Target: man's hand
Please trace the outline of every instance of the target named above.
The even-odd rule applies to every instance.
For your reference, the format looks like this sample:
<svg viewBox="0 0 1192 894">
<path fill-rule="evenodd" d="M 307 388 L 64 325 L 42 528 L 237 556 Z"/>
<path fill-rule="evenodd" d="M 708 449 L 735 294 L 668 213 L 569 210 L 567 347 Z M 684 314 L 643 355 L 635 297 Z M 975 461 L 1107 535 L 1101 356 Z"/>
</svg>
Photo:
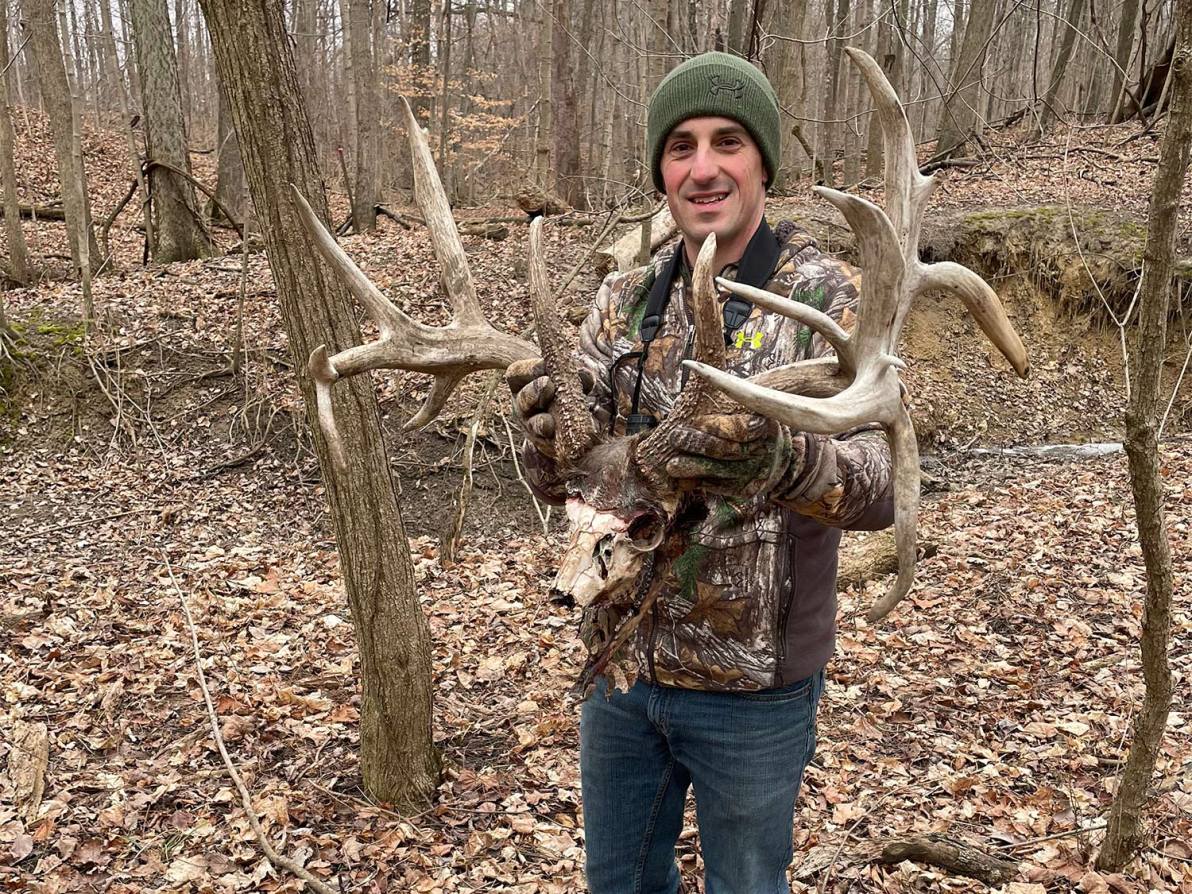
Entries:
<svg viewBox="0 0 1192 894">
<path fill-rule="evenodd" d="M 666 472 L 671 477 L 688 483 L 691 488 L 735 498 L 748 498 L 773 485 L 781 478 L 797 472 L 802 465 L 802 438 L 792 439 L 788 428 L 765 417 L 743 411 L 739 413 L 710 414 L 696 417 L 671 431 L 668 444 L 677 454 L 667 461 Z"/>
<path fill-rule="evenodd" d="M 531 445 L 540 453 L 551 458 L 555 458 L 555 421 L 553 413 L 556 391 L 555 384 L 546 374 L 544 361 L 539 358 L 515 362 L 508 367 L 505 374 L 506 380 L 513 396 L 513 409 Z M 592 390 L 594 383 L 592 375 L 585 369 L 580 369 L 579 376 L 585 394 Z"/>
</svg>

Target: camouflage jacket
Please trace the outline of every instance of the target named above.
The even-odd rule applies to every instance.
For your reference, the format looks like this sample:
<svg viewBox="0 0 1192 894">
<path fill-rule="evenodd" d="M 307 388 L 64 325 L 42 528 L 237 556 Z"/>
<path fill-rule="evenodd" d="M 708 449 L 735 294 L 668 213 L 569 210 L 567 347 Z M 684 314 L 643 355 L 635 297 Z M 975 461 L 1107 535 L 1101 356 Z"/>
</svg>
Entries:
<svg viewBox="0 0 1192 894">
<path fill-rule="evenodd" d="M 812 675 L 826 664 L 834 649 L 837 554 L 842 528 L 871 530 L 889 526 L 893 515 L 891 461 L 883 433 L 867 430 L 834 437 L 800 434 L 805 462 L 780 487 L 746 500 L 707 496 L 707 516 L 678 530 L 656 550 L 653 577 L 663 587 L 650 613 L 614 661 L 632 677 L 639 674 L 663 685 L 706 690 L 748 691 L 779 687 Z M 637 362 L 615 363 L 622 355 L 642 349 L 639 328 L 644 314 L 647 267 L 607 277 L 579 334 L 578 359 L 595 375 L 595 413 L 604 423 L 616 403 L 615 431 L 622 433 L 637 378 Z M 823 310 L 849 332 L 855 319 L 859 272 L 820 251 L 809 233 L 787 222 L 775 229 L 780 253 L 764 288 Z M 826 341 L 795 321 L 753 306 L 747 321 L 732 334 L 727 357 L 727 370 L 744 377 L 784 364 L 832 353 Z M 649 349 L 640 389 L 639 412 L 665 417 L 683 385 L 682 359 L 689 354 L 693 337 L 687 279 L 676 275 L 660 328 Z M 587 608 L 580 635 L 594 656 L 621 620 L 610 607 Z M 527 444 L 525 462 L 533 484 L 543 497 L 557 503 L 563 497 L 552 463 Z M 653 261 L 654 270 L 664 270 L 677 246 L 661 249 Z M 720 275 L 735 279 L 736 265 L 729 265 Z"/>
</svg>

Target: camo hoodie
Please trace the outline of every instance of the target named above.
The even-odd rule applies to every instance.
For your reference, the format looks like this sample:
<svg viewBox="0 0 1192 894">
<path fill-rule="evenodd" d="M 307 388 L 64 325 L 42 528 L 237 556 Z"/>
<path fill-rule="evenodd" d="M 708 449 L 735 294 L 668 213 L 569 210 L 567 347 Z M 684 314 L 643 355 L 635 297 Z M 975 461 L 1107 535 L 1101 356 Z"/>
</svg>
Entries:
<svg viewBox="0 0 1192 894">
<path fill-rule="evenodd" d="M 805 461 L 792 479 L 755 498 L 739 500 L 708 495 L 705 515 L 680 524 L 655 553 L 654 584 L 663 587 L 649 614 L 612 662 L 630 680 L 638 674 L 662 685 L 714 691 L 756 691 L 790 684 L 822 669 L 834 651 L 837 555 L 842 529 L 876 530 L 891 525 L 893 517 L 891 461 L 883 433 L 866 429 L 833 437 L 800 433 Z M 608 410 L 616 403 L 615 433 L 623 433 L 637 377 L 637 361 L 616 363 L 617 359 L 642 348 L 640 329 L 647 299 L 642 285 L 649 267 L 607 277 L 579 334 L 578 360 L 595 375 L 595 416 L 607 427 Z M 855 320 L 859 278 L 858 270 L 821 252 L 807 232 L 786 221 L 774 230 L 781 249 L 765 288 L 824 311 L 849 332 Z M 640 388 L 639 412 L 664 418 L 679 394 L 684 377 L 680 361 L 690 354 L 693 336 L 688 277 L 676 275 L 660 328 L 649 349 Z M 727 370 L 744 377 L 793 362 L 831 354 L 830 345 L 797 321 L 753 307 L 746 322 L 732 334 L 727 354 Z M 618 626 L 626 607 L 593 606 L 586 610 L 579 630 L 590 655 L 596 655 Z M 531 482 L 545 500 L 562 503 L 563 492 L 552 462 L 527 444 L 524 457 Z M 663 271 L 680 243 L 659 250 L 652 265 Z M 729 264 L 719 275 L 735 279 L 737 267 Z"/>
</svg>

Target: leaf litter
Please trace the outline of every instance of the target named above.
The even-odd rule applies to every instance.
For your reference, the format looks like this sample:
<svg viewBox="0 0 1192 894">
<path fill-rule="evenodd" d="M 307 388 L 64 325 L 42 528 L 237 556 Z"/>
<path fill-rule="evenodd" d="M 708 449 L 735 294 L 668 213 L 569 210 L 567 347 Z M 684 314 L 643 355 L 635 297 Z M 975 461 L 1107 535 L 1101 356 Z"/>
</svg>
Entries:
<svg viewBox="0 0 1192 894">
<path fill-rule="evenodd" d="M 438 536 L 459 484 L 462 430 L 484 388 L 467 382 L 429 433 L 400 434 L 428 383 L 404 372 L 375 375 L 421 602 L 433 635 L 436 739 L 446 767 L 433 807 L 402 817 L 361 791 L 358 764 L 358 661 L 332 535 L 268 269 L 261 255 L 248 255 L 247 367 L 238 378 L 225 373 L 235 325 L 240 255 L 144 270 L 130 262 L 96 280 L 96 298 L 111 324 L 85 348 L 104 372 L 89 373 L 80 344 L 28 329 L 40 361 L 23 385 L 0 470 L 6 520 L 0 530 L 0 730 L 0 880 L 37 891 L 297 891 L 264 862 L 209 736 L 183 620 L 162 559 L 169 557 L 194 615 L 223 733 L 273 840 L 312 873 L 364 892 L 582 891 L 582 828 L 575 705 L 564 698 L 581 661 L 573 613 L 547 598 L 562 530 L 543 535 L 514 471 L 502 423 L 488 419 L 478 445 L 473 506 L 455 565 L 438 563 Z M 819 721 L 819 745 L 798 803 L 793 891 L 981 890 L 923 865 L 878 866 L 868 859 L 891 837 L 939 831 L 1022 861 L 1022 878 L 1006 891 L 1192 891 L 1192 721 L 1186 701 L 1191 620 L 1186 589 L 1177 588 L 1172 656 L 1176 697 L 1148 808 L 1149 846 L 1124 875 L 1099 876 L 1090 865 L 1143 691 L 1136 652 L 1144 583 L 1123 453 L 1074 463 L 966 453 L 954 449 L 1093 434 L 1088 417 L 1100 407 L 1100 434 L 1114 435 L 1120 415 L 1120 370 L 1111 333 L 1081 333 L 1078 357 L 1056 326 L 1032 345 L 1043 384 L 992 386 L 987 351 L 956 327 L 956 353 L 939 358 L 922 341 L 914 395 L 930 414 L 942 489 L 925 499 L 921 531 L 939 550 L 920 564 L 917 590 L 890 623 L 871 628 L 861 619 L 873 593 L 843 592 L 839 643 Z M 376 236 L 345 238 L 345 247 L 402 307 L 426 322 L 446 321 L 426 234 L 385 225 Z M 497 243 L 464 238 L 483 301 L 496 325 L 519 332 L 528 325 L 521 239 Z M 1177 583 L 1192 564 L 1192 443 L 1177 431 L 1162 452 Z M 70 320 L 80 304 L 77 284 L 51 283 L 5 295 L 16 321 Z M 45 724 L 48 752 L 36 812 L 27 816 L 29 782 L 15 730 Z M 556 228 L 551 249 L 555 270 L 569 269 L 584 251 L 588 228 Z M 679 843 L 680 864 L 693 891 L 702 867 L 691 814 Z M 112 233 L 134 259 L 139 235 L 125 222 Z M 596 280 L 585 273 L 567 299 L 582 304 Z M 1027 316 L 1043 312 L 1033 296 L 1011 306 Z M 97 384 L 120 385 L 109 400 Z"/>
</svg>

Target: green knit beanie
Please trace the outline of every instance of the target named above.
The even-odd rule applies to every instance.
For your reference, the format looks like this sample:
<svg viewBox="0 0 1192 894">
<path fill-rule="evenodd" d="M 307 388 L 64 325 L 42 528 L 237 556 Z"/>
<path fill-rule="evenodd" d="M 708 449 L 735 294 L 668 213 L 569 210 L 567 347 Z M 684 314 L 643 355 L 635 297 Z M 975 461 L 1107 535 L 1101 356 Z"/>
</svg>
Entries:
<svg viewBox="0 0 1192 894">
<path fill-rule="evenodd" d="M 745 59 L 722 52 L 708 52 L 687 60 L 665 76 L 651 97 L 648 112 L 648 144 L 650 151 L 653 182 L 659 192 L 665 192 L 660 163 L 665 140 L 670 131 L 682 121 L 698 116 L 717 116 L 733 119 L 745 127 L 758 145 L 768 176 L 768 184 L 773 185 L 780 153 L 780 118 L 776 95 L 772 86 L 762 72 Z"/>
</svg>

